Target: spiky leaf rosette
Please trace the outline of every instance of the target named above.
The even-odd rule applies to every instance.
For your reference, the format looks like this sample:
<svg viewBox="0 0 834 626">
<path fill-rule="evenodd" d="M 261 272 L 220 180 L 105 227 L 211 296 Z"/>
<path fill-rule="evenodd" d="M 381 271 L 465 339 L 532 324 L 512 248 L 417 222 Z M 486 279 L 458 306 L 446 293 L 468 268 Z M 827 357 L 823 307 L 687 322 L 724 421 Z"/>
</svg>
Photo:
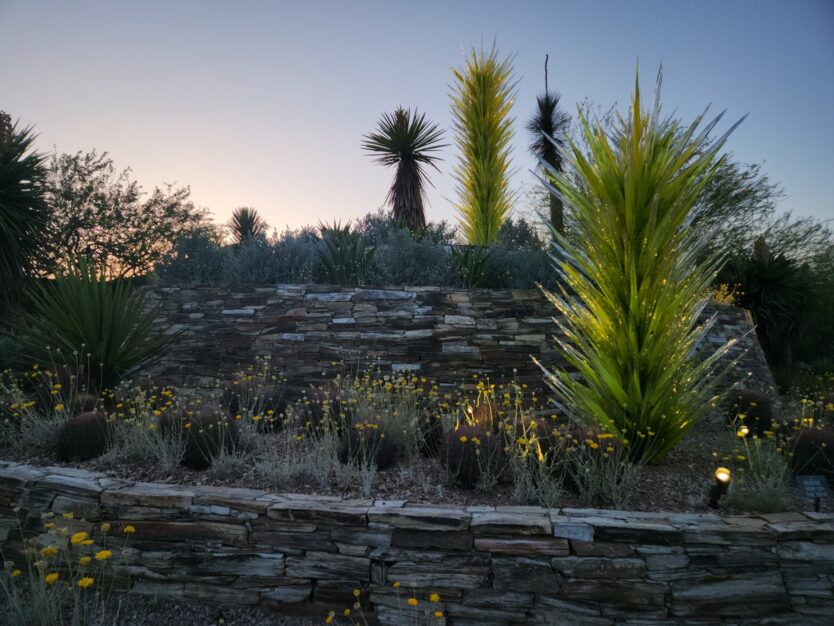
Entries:
<svg viewBox="0 0 834 626">
<path fill-rule="evenodd" d="M 259 215 L 256 209 L 248 207 L 241 207 L 234 210 L 229 226 L 236 243 L 242 244 L 251 239 L 255 239 L 264 235 L 268 227 L 266 223 Z"/>
<path fill-rule="evenodd" d="M 431 184 L 423 165 L 428 165 L 437 169 L 436 162 L 440 159 L 433 153 L 447 146 L 440 141 L 443 131 L 426 119 L 424 114 L 400 107 L 392 114 L 384 113 L 378 123 L 376 131 L 365 136 L 362 145 L 363 149 L 375 156 L 375 161 L 386 166 L 396 166 L 395 178 L 385 200 L 391 205 L 393 219 L 403 224 L 412 231 L 420 231 L 426 227 L 424 208 L 426 197 L 426 186 Z"/>
<path fill-rule="evenodd" d="M 33 260 L 42 246 L 43 236 L 49 221 L 49 210 L 43 198 L 42 187 L 46 174 L 45 157 L 33 150 L 34 134 L 30 128 L 21 129 L 12 124 L 9 115 L 0 112 L 0 286 L 0 309 L 19 299 L 25 278 L 32 273 Z"/>
<path fill-rule="evenodd" d="M 716 365 L 730 343 L 705 358 L 693 358 L 712 322 L 699 324 L 700 317 L 710 299 L 710 284 L 722 260 L 717 255 L 698 263 L 711 233 L 688 228 L 698 195 L 720 162 L 718 152 L 735 125 L 716 142 L 708 137 L 721 115 L 699 131 L 703 115 L 686 128 L 673 119 L 659 120 L 660 72 L 653 109 L 644 112 L 637 84 L 628 118 L 618 116 L 613 128 L 589 122 L 580 110 L 579 117 L 587 154 L 572 141 L 565 155 L 580 180 L 567 177 L 542 163 L 554 180 L 565 203 L 573 209 L 576 220 L 575 244 L 554 231 L 557 265 L 565 284 L 561 294 L 545 293 L 564 319 L 556 320 L 564 336 L 558 340 L 567 361 L 580 377 L 563 370 L 545 371 L 546 379 L 563 404 L 589 424 L 597 423 L 628 444 L 632 459 L 655 463 L 665 456 L 708 409 L 717 383 Z"/>
<path fill-rule="evenodd" d="M 512 58 L 499 59 L 497 50 L 494 45 L 490 52 L 472 50 L 463 68 L 452 70 L 455 81 L 452 96 L 452 110 L 457 146 L 460 151 L 459 161 L 454 170 L 458 197 L 457 206 L 464 235 L 470 245 L 489 245 L 495 243 L 499 228 L 511 210 L 514 195 L 510 188 L 511 142 L 513 135 L 513 119 L 509 116 L 515 96 L 516 83 L 513 77 Z"/>
</svg>

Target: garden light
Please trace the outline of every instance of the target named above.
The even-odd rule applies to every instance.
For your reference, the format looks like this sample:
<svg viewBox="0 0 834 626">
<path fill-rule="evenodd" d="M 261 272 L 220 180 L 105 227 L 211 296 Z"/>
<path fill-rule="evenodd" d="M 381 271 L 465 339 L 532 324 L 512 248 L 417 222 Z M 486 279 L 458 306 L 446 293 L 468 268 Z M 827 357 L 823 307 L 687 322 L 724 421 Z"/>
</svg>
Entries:
<svg viewBox="0 0 834 626">
<path fill-rule="evenodd" d="M 709 494 L 709 506 L 713 508 L 718 508 L 720 499 L 723 495 L 727 493 L 728 488 L 731 478 L 731 470 L 725 467 L 719 467 L 714 471 L 715 483 L 710 489 Z"/>
</svg>

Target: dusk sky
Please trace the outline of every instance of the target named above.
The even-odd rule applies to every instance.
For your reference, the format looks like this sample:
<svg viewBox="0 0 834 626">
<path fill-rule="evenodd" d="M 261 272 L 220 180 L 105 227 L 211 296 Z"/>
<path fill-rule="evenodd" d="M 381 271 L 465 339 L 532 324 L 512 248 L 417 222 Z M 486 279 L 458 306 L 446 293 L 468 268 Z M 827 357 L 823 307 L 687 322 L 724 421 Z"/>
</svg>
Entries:
<svg viewBox="0 0 834 626">
<path fill-rule="evenodd" d="M 689 120 L 710 102 L 715 113 L 727 108 L 727 124 L 749 112 L 749 117 L 729 140 L 728 149 L 744 162 L 764 162 L 764 170 L 787 191 L 781 207 L 827 220 L 834 216 L 834 0 L 673 2 L 662 0 L 570 2 L 472 1 L 209 2 L 0 0 L 0 108 L 39 131 L 38 146 L 45 151 L 108 150 L 119 168 L 130 166 L 146 191 L 165 181 L 191 186 L 194 201 L 225 222 L 236 206 L 255 206 L 273 227 L 295 226 L 327 220 L 356 218 L 381 206 L 393 173 L 373 163 L 360 149 L 361 135 L 374 127 L 379 115 L 400 105 L 417 107 L 447 130 L 452 126 L 449 104 L 450 67 L 462 65 L 466 50 L 496 40 L 502 53 L 515 55 L 518 90 L 514 160 L 516 189 L 534 184 L 525 123 L 543 86 L 543 60 L 550 53 L 550 85 L 560 92 L 569 113 L 585 98 L 604 108 L 628 102 L 638 58 L 644 89 L 651 90 L 659 62 L 664 68 L 663 108 Z M 455 219 L 452 168 L 457 152 L 449 146 L 429 194 L 428 219 Z"/>
</svg>

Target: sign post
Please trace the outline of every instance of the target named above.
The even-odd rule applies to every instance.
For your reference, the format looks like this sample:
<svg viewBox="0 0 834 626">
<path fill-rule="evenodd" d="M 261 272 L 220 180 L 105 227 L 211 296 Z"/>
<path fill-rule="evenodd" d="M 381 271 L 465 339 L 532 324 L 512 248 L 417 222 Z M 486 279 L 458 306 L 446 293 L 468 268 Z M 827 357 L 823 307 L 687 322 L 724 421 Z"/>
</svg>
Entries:
<svg viewBox="0 0 834 626">
<path fill-rule="evenodd" d="M 814 504 L 814 511 L 819 513 L 820 509 L 821 500 L 828 497 L 828 492 L 827 481 L 825 477 L 820 475 L 798 475 L 796 479 L 804 498 L 813 500 Z"/>
</svg>

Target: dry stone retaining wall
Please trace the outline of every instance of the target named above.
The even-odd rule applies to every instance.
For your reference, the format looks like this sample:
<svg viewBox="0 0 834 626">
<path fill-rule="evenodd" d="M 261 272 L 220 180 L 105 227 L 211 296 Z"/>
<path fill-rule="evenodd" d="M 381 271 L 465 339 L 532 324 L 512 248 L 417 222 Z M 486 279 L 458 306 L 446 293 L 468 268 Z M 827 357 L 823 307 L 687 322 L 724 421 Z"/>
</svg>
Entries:
<svg viewBox="0 0 834 626">
<path fill-rule="evenodd" d="M 108 522 L 110 535 L 119 539 L 126 524 L 134 526 L 127 553 L 116 552 L 111 564 L 122 585 L 135 593 L 212 603 L 253 606 L 282 613 L 320 615 L 352 605 L 354 589 L 361 589 L 366 612 L 385 624 L 411 623 L 408 613 L 442 610 L 447 625 L 544 624 L 801 624 L 832 623 L 834 607 L 834 514 L 794 513 L 738 517 L 709 514 L 652 513 L 506 506 L 432 506 L 395 501 L 343 500 L 336 497 L 270 494 L 256 490 L 127 482 L 80 469 L 0 463 L 0 543 L 7 558 L 17 559 L 21 546 L 18 524 L 42 545 L 48 542 L 42 512 L 73 513 L 71 532 L 86 531 L 101 545 L 100 523 Z M 404 600 L 414 594 L 420 604 L 410 610 Z M 437 605 L 428 601 L 432 592 L 441 595 Z"/>
<path fill-rule="evenodd" d="M 171 287 L 154 290 L 154 300 L 163 306 L 158 326 L 183 333 L 158 364 L 148 371 L 168 384 L 200 386 L 254 362 L 256 356 L 270 356 L 275 367 L 289 378 L 290 385 L 304 386 L 340 371 L 343 363 L 363 367 L 376 364 L 389 371 L 412 371 L 445 383 L 469 381 L 476 372 L 507 380 L 515 374 L 520 381 L 541 390 L 543 376 L 530 357 L 534 356 L 547 366 L 565 365 L 552 339 L 558 332 L 553 307 L 538 290 L 470 290 L 430 287 L 386 289 L 343 288 L 319 285 L 277 285 L 256 287 Z M 738 339 L 727 359 L 739 359 L 731 375 L 732 381 L 743 380 L 747 386 L 770 387 L 774 382 L 745 310 L 721 305 L 705 346 L 714 350 L 731 339 Z"/>
</svg>

